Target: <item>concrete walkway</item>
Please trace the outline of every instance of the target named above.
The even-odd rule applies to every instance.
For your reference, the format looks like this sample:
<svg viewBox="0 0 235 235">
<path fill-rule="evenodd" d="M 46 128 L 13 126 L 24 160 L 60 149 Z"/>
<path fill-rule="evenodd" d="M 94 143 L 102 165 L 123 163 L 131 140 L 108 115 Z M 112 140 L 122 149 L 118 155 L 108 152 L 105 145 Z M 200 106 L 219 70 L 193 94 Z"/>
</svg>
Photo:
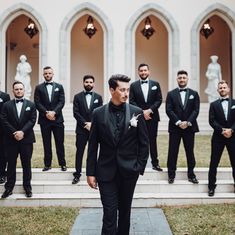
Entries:
<svg viewBox="0 0 235 235">
<path fill-rule="evenodd" d="M 130 235 L 172 235 L 169 225 L 162 210 L 157 208 L 133 208 L 131 216 L 131 224 Z M 103 213 L 101 208 L 91 208 L 87 209 L 81 208 L 79 215 L 76 219 L 71 231 L 70 235 L 101 235 L 102 219 L 102 215 Z"/>
</svg>

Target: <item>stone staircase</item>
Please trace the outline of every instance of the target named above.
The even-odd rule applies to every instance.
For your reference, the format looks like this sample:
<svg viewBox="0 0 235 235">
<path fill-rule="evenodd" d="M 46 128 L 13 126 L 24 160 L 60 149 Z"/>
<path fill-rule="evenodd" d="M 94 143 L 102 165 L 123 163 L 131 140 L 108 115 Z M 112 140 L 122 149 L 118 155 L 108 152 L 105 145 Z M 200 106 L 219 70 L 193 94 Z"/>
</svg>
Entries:
<svg viewBox="0 0 235 235">
<path fill-rule="evenodd" d="M 209 133 L 213 130 L 212 129 L 209 125 L 208 120 L 209 104 L 207 103 L 201 103 L 200 108 L 200 112 L 197 120 L 199 125 L 200 133 Z M 67 103 L 69 104 L 66 104 L 63 110 L 63 112 L 65 123 L 65 131 L 70 132 L 74 132 L 76 127 L 76 121 L 73 116 L 73 104 L 71 103 Z M 167 132 L 168 126 L 168 120 L 169 120 L 165 112 L 165 103 L 163 103 L 160 107 L 159 111 L 160 113 L 160 117 L 161 121 L 159 123 L 159 133 L 163 133 Z M 35 124 L 35 130 L 39 132 L 39 125 Z"/>
<path fill-rule="evenodd" d="M 133 207 L 153 207 L 163 205 L 176 205 L 197 204 L 220 203 L 235 203 L 235 195 L 233 185 L 233 181 L 231 172 L 231 168 L 218 168 L 218 178 L 216 191 L 214 197 L 207 197 L 207 182 L 208 168 L 198 168 L 194 170 L 199 180 L 199 185 L 194 185 L 187 181 L 187 174 L 185 168 L 178 168 L 175 183 L 171 185 L 168 184 L 167 177 L 167 172 L 165 168 L 163 172 L 157 172 L 147 167 L 145 174 L 139 178 L 134 195 Z M 76 185 L 72 185 L 71 182 L 73 178 L 73 169 L 68 169 L 67 173 L 54 168 L 47 172 L 42 172 L 41 169 L 33 169 L 32 181 L 33 197 L 27 199 L 24 195 L 24 191 L 22 185 L 22 169 L 17 169 L 17 181 L 13 193 L 9 198 L 0 200 L 0 206 L 22 206 L 26 207 L 31 206 L 55 206 L 78 207 L 101 207 L 100 199 L 98 190 L 93 190 L 87 186 L 85 174 L 81 177 L 81 181 Z M 0 184 L 0 193 L 4 192 L 4 186 Z"/>
</svg>

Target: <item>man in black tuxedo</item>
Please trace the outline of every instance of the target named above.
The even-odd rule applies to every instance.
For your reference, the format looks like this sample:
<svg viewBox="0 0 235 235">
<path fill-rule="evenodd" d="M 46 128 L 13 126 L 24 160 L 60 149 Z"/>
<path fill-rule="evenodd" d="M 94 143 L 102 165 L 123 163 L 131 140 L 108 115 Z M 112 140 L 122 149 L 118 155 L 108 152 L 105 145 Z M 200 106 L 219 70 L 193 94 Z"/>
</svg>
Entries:
<svg viewBox="0 0 235 235">
<path fill-rule="evenodd" d="M 113 75 L 109 80 L 109 87 L 112 98 L 109 103 L 94 110 L 92 120 L 91 130 L 88 145 L 88 153 L 86 173 L 88 185 L 96 190 L 98 182 L 104 214 L 103 219 L 102 235 L 128 235 L 130 227 L 130 217 L 132 200 L 135 187 L 139 174 L 143 174 L 147 161 L 149 144 L 147 131 L 142 110 L 136 106 L 126 103 L 129 93 L 129 83 L 130 79 L 124 75 Z M 118 223 L 117 220 L 117 211 L 118 213 Z M 96 155 L 99 150 L 99 156 Z"/>
<path fill-rule="evenodd" d="M 209 122 L 211 126 L 214 130 L 211 141 L 211 147 L 212 145 L 211 153 L 211 157 L 209 171 L 209 178 L 208 189 L 209 187 L 208 196 L 214 196 L 216 185 L 216 180 L 217 168 L 219 164 L 224 147 L 226 146 L 229 155 L 230 161 L 232 168 L 232 173 L 234 181 L 234 188 L 235 186 L 235 137 L 234 133 L 235 129 L 235 100 L 230 98 L 229 99 L 229 95 L 230 89 L 226 81 L 223 80 L 218 83 L 218 91 L 220 98 L 210 104 L 209 115 Z"/>
<path fill-rule="evenodd" d="M 6 179 L 6 167 L 7 163 L 5 153 L 4 147 L 3 140 L 4 133 L 1 121 L 0 119 L 0 184 L 1 184 L 5 183 Z M 10 95 L 4 92 L 0 91 L 0 113 L 1 115 L 2 108 L 4 103 L 10 100 Z"/>
<path fill-rule="evenodd" d="M 74 96 L 73 105 L 73 113 L 75 118 L 77 122 L 76 131 L 76 149 L 77 147 L 75 165 L 76 171 L 74 174 L 74 178 L 72 182 L 72 184 L 76 184 L 79 182 L 81 174 L 83 157 L 84 152 L 89 136 L 90 129 L 91 125 L 91 116 L 94 109 L 100 106 L 102 106 L 103 103 L 102 98 L 100 95 L 93 91 L 95 79 L 92 75 L 86 75 L 83 77 L 83 81 L 84 91 L 83 91 L 79 93 Z"/>
<path fill-rule="evenodd" d="M 15 98 L 7 102 L 3 106 L 1 116 L 2 123 L 4 130 L 4 142 L 7 160 L 7 181 L 5 184 L 5 190 L 3 194 L 2 193 L 2 198 L 6 198 L 11 195 L 15 184 L 16 178 L 16 167 L 18 155 L 20 155 L 21 162 L 23 170 L 23 185 L 25 192 L 26 197 L 32 197 L 31 178 L 31 161 L 33 149 L 33 143 L 35 142 L 35 138 L 33 128 L 35 124 L 37 115 L 35 105 L 30 101 L 24 98 L 24 86 L 22 82 L 17 81 L 13 83 L 13 93 Z"/>
<path fill-rule="evenodd" d="M 58 161 L 62 171 L 66 171 L 67 170 L 65 158 L 64 141 L 64 121 L 62 112 L 65 102 L 65 97 L 64 90 L 62 85 L 53 81 L 53 69 L 48 66 L 43 69 L 44 82 L 36 86 L 34 96 L 34 100 L 36 107 L 39 112 L 39 117 L 38 122 L 40 126 L 42 136 L 44 151 L 44 166 L 43 171 L 47 171 L 51 169 L 52 157 L 52 151 L 51 138 L 52 132 L 54 137 Z"/>
<path fill-rule="evenodd" d="M 177 72 L 177 79 L 178 87 L 171 91 L 167 93 L 166 104 L 166 112 L 169 118 L 169 123 L 168 127 L 169 137 L 168 160 L 167 159 L 168 175 L 168 181 L 170 184 L 174 183 L 177 161 L 180 143 L 182 138 L 186 154 L 188 169 L 187 173 L 189 182 L 196 184 L 199 183 L 194 172 L 195 163 L 194 148 L 195 132 L 199 132 L 198 125 L 196 119 L 199 113 L 200 103 L 199 96 L 197 92 L 187 87 L 188 79 L 188 75 L 186 71 L 182 70 Z"/>
<path fill-rule="evenodd" d="M 162 102 L 162 95 L 160 86 L 158 82 L 149 79 L 150 72 L 148 64 L 140 64 L 138 68 L 138 72 L 140 80 L 133 82 L 130 87 L 130 94 L 129 101 L 130 103 L 139 107 L 143 110 L 144 116 L 146 123 L 149 137 L 151 161 L 152 165 L 152 169 L 159 171 L 162 171 L 162 169 L 159 165 L 158 155 L 157 148 L 157 142 L 158 122 L 160 121 L 159 112 L 158 110 Z"/>
</svg>

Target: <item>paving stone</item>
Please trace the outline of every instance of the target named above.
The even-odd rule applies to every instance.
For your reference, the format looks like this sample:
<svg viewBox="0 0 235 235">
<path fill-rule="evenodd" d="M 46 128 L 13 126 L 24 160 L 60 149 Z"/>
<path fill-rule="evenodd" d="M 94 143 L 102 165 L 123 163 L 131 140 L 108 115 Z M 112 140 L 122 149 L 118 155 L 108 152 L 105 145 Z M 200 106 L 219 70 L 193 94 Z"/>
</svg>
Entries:
<svg viewBox="0 0 235 235">
<path fill-rule="evenodd" d="M 157 208 L 132 208 L 131 221 L 130 235 L 172 235 L 169 225 L 164 214 L 162 210 Z M 101 232 L 102 222 L 102 218 L 103 212 L 101 208 L 90 208 L 88 209 L 82 208 L 77 218 L 76 219 L 71 231 L 70 235 L 99 235 Z"/>
</svg>

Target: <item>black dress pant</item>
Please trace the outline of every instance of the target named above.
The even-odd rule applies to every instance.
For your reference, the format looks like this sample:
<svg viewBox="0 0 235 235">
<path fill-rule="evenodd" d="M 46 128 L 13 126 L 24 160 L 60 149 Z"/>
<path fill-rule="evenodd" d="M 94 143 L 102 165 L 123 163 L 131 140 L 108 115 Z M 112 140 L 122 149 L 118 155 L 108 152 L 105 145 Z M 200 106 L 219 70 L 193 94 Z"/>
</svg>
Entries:
<svg viewBox="0 0 235 235">
<path fill-rule="evenodd" d="M 194 169 L 196 162 L 195 163 L 194 149 L 194 145 L 195 133 L 189 132 L 183 130 L 176 133 L 169 133 L 169 138 L 168 157 L 167 161 L 168 173 L 168 177 L 174 179 L 176 170 L 178 156 L 181 139 L 183 139 L 183 142 L 186 154 L 188 170 L 188 178 L 195 178 Z"/>
<path fill-rule="evenodd" d="M 5 151 L 5 147 L 3 141 L 3 136 L 0 136 L 0 177 L 6 176 L 6 167 L 7 163 Z"/>
<path fill-rule="evenodd" d="M 18 155 L 20 155 L 20 158 L 23 171 L 23 186 L 25 190 L 30 189 L 31 191 L 31 179 L 32 175 L 31 170 L 31 161 L 33 149 L 33 145 L 32 143 L 28 144 L 24 144 L 18 143 L 17 144 L 9 145 L 5 145 L 6 154 L 8 162 L 7 169 L 7 181 L 4 188 L 12 191 L 15 185 L 16 179 L 16 168 Z"/>
<path fill-rule="evenodd" d="M 85 134 L 77 134 L 76 137 L 76 152 L 75 167 L 76 171 L 73 175 L 75 176 L 73 177 L 77 177 L 79 178 L 81 176 L 82 166 L 84 151 L 89 138 L 89 133 Z"/>
<path fill-rule="evenodd" d="M 135 187 L 138 179 L 138 175 L 128 178 L 123 178 L 118 172 L 113 180 L 109 182 L 98 182 L 103 208 L 103 223 L 101 235 L 129 235 L 130 226 L 130 222 L 131 206 Z"/>
<path fill-rule="evenodd" d="M 148 132 L 149 142 L 150 150 L 150 154 L 152 166 L 158 166 L 159 164 L 158 156 L 157 145 L 157 137 L 158 125 L 158 121 L 154 120 L 150 120 L 146 121 L 146 123 Z"/>
<path fill-rule="evenodd" d="M 216 180 L 217 168 L 219 164 L 225 145 L 226 146 L 228 153 L 230 161 L 232 168 L 232 173 L 234 181 L 235 183 L 235 136 L 228 138 L 228 139 L 222 136 L 218 137 L 219 136 L 214 136 L 212 137 L 211 146 L 211 150 L 212 150 L 208 177 L 209 179 L 208 188 L 211 189 L 215 189 L 216 185 Z"/>
<path fill-rule="evenodd" d="M 44 165 L 47 167 L 51 167 L 52 159 L 52 142 L 51 140 L 52 136 L 52 132 L 54 137 L 56 150 L 59 166 L 66 166 L 65 156 L 64 143 L 64 124 L 62 123 L 60 123 L 56 125 L 40 125 L 43 143 L 44 151 Z"/>
</svg>

